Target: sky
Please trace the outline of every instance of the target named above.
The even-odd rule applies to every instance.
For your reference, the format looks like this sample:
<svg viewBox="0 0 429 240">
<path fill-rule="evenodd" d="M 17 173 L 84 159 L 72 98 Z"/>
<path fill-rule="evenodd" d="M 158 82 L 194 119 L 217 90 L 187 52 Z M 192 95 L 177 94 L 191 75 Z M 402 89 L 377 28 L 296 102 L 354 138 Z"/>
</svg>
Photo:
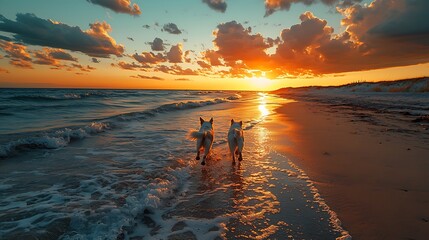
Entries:
<svg viewBox="0 0 429 240">
<path fill-rule="evenodd" d="M 366 81 L 380 81 L 429 76 L 429 26 L 426 14 L 429 4 L 427 0 L 102 0 L 36 0 L 0 0 L 0 87 L 151 89 L 194 89 L 271 90 L 286 87 L 317 85 L 324 86 Z"/>
</svg>

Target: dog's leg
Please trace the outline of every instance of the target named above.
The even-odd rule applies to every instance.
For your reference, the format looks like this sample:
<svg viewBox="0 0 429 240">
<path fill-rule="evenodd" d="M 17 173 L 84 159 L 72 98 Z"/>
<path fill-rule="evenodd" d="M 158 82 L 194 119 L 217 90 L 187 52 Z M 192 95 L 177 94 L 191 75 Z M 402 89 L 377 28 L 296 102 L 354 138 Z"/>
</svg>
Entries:
<svg viewBox="0 0 429 240">
<path fill-rule="evenodd" d="M 196 148 L 197 150 L 197 154 L 195 159 L 198 160 L 200 160 L 200 150 L 202 146 L 202 139 L 197 139 L 197 143 Z"/>
<path fill-rule="evenodd" d="M 238 160 L 241 161 L 243 160 L 242 155 L 242 151 L 244 146 L 244 142 L 241 138 L 237 143 L 238 147 L 238 156 L 239 154 Z"/>
<path fill-rule="evenodd" d="M 235 148 L 236 148 L 234 143 L 233 142 L 229 142 L 229 145 L 230 153 L 232 157 L 232 162 L 235 163 Z"/>
<path fill-rule="evenodd" d="M 208 155 L 211 148 L 211 141 L 208 139 L 207 138 L 204 142 L 204 154 L 203 159 L 201 163 L 203 165 L 205 165 L 205 161 L 206 161 Z"/>
</svg>

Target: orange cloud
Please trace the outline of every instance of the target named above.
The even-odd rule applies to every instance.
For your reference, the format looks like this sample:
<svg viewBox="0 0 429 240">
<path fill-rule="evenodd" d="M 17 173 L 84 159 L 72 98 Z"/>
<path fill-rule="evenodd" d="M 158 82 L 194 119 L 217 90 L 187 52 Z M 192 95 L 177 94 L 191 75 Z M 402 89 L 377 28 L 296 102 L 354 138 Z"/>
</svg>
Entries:
<svg viewBox="0 0 429 240">
<path fill-rule="evenodd" d="M 3 40 L 0 39 L 0 47 L 7 55 L 4 57 L 12 59 L 8 62 L 15 66 L 25 68 L 32 68 L 31 60 L 31 56 L 30 55 L 27 51 L 27 47 L 21 44 L 19 44 Z"/>
<path fill-rule="evenodd" d="M 182 45 L 180 44 L 176 44 L 178 45 L 173 45 L 170 49 L 166 56 L 167 56 L 168 61 L 172 63 L 182 63 L 183 61 L 183 54 Z"/>
</svg>

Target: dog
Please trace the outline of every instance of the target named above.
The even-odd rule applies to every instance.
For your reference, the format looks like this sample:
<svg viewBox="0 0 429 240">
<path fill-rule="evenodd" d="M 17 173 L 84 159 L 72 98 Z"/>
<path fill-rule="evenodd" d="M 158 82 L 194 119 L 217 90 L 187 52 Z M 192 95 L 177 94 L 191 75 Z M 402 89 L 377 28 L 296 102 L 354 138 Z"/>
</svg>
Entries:
<svg viewBox="0 0 429 240">
<path fill-rule="evenodd" d="M 200 161 L 200 152 L 203 148 L 204 150 L 204 155 L 202 160 L 201 165 L 205 165 L 205 163 L 206 159 L 209 154 L 213 144 L 214 136 L 213 122 L 213 118 L 210 119 L 210 121 L 206 121 L 200 117 L 200 124 L 201 126 L 199 131 L 193 130 L 189 131 L 189 136 L 188 136 L 191 140 L 195 140 L 197 141 L 196 148 L 197 154 L 195 159 Z"/>
<path fill-rule="evenodd" d="M 242 127 L 242 121 L 238 122 L 235 122 L 232 118 L 231 121 L 231 125 L 228 134 L 228 143 L 232 158 L 233 163 L 235 163 L 235 156 L 238 155 L 238 160 L 241 161 L 243 160 L 242 155 L 242 153 L 244 145 L 244 135 Z"/>
</svg>

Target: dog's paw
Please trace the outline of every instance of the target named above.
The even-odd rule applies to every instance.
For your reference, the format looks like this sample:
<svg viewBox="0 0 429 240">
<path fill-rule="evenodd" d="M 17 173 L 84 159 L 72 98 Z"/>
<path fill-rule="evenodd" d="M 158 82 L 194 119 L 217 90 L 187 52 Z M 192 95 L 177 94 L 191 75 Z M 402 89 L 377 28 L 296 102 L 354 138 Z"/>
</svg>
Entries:
<svg viewBox="0 0 429 240">
<path fill-rule="evenodd" d="M 199 160 L 200 160 L 200 157 L 198 156 L 194 159 Z"/>
<path fill-rule="evenodd" d="M 203 162 L 202 160 L 201 165 L 205 165 L 206 164 L 204 160 Z"/>
</svg>

